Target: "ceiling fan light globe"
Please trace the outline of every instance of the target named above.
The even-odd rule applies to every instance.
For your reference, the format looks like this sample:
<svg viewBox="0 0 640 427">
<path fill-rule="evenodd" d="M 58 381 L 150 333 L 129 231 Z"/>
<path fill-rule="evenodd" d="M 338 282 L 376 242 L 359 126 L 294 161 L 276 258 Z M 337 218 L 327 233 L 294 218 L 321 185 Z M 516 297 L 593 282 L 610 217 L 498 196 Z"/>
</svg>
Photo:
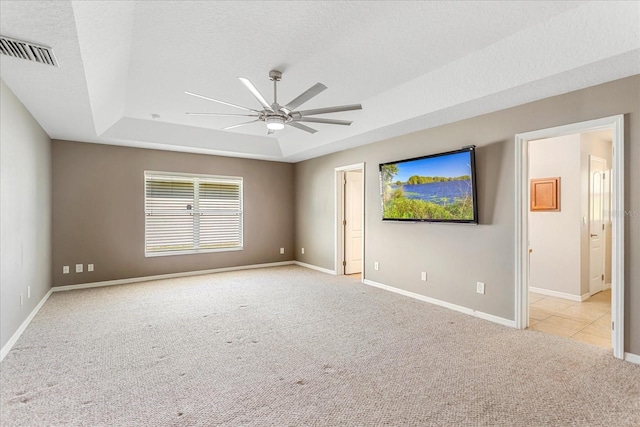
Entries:
<svg viewBox="0 0 640 427">
<path fill-rule="evenodd" d="M 284 122 L 284 118 L 280 117 L 267 117 L 266 120 L 266 125 L 269 130 L 280 130 L 284 129 L 285 125 Z"/>
</svg>

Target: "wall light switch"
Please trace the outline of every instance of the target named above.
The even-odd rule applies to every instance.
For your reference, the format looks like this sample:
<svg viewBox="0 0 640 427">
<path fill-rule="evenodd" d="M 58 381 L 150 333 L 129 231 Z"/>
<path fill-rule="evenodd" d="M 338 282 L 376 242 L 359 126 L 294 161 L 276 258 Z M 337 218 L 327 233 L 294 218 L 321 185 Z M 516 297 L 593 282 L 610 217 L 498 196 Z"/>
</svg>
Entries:
<svg viewBox="0 0 640 427">
<path fill-rule="evenodd" d="M 70 270 L 69 271 L 69 266 L 63 266 L 63 274 L 69 274 Z"/>
<path fill-rule="evenodd" d="M 83 264 L 76 264 L 75 269 L 76 273 L 79 273 L 83 272 Z"/>
<path fill-rule="evenodd" d="M 87 271 L 92 272 L 94 271 L 94 264 L 88 264 Z"/>
</svg>

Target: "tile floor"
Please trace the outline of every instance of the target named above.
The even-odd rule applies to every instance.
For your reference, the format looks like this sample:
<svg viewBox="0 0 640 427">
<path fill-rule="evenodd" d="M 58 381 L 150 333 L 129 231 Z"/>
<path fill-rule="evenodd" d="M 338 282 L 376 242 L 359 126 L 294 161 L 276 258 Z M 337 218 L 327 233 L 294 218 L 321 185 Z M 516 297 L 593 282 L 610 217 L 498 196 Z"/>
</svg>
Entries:
<svg viewBox="0 0 640 427">
<path fill-rule="evenodd" d="M 594 295 L 583 303 L 529 292 L 529 325 L 530 329 L 573 339 L 582 342 L 606 348 L 611 348 L 611 335 L 610 331 L 611 317 L 611 290 L 609 289 Z"/>
</svg>

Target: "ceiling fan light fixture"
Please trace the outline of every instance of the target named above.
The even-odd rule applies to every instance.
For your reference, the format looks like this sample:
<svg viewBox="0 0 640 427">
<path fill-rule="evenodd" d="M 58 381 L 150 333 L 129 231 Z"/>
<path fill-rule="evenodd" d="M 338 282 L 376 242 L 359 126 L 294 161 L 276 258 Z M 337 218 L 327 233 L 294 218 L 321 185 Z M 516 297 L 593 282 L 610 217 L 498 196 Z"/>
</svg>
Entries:
<svg viewBox="0 0 640 427">
<path fill-rule="evenodd" d="M 280 130 L 284 129 L 285 125 L 285 121 L 284 117 L 276 116 L 266 117 L 266 125 L 269 130 Z"/>
</svg>

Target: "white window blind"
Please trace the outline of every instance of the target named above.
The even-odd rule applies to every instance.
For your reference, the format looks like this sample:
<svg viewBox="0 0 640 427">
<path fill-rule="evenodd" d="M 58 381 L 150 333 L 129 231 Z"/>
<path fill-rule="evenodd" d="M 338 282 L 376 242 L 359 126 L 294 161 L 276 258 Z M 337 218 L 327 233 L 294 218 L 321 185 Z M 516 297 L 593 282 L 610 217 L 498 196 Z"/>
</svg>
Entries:
<svg viewBox="0 0 640 427">
<path fill-rule="evenodd" d="M 242 184 L 242 178 L 236 177 L 179 174 L 158 172 L 145 172 L 145 256 L 169 255 L 243 249 Z"/>
</svg>

